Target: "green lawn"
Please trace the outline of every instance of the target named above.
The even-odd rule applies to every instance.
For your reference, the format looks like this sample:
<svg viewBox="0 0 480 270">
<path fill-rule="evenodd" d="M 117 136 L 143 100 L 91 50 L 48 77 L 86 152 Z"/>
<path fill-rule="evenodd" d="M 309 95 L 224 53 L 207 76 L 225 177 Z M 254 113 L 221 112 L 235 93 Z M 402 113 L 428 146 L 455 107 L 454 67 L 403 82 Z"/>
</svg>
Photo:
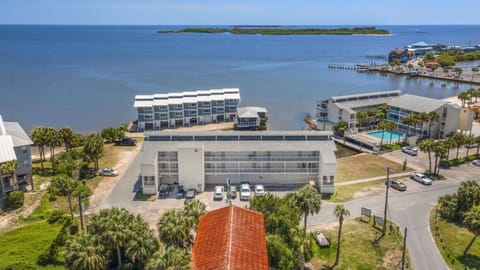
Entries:
<svg viewBox="0 0 480 270">
<path fill-rule="evenodd" d="M 370 181 L 356 184 L 340 186 L 334 186 L 334 194 L 328 196 L 324 196 L 324 200 L 325 199 L 332 202 L 345 202 L 350 200 L 353 198 L 354 194 L 361 191 L 368 192 L 379 189 L 384 189 L 385 187 L 384 181 Z"/>
<path fill-rule="evenodd" d="M 398 173 L 411 171 L 411 169 L 403 170 L 402 165 L 382 157 L 371 154 L 363 154 L 345 158 L 338 159 L 337 164 L 337 168 L 336 183 L 361 179 L 380 176 L 386 176 L 386 167 L 390 167 L 392 173 Z"/>
<path fill-rule="evenodd" d="M 47 250 L 61 228 L 61 224 L 50 224 L 44 221 L 40 221 L 11 231 L 7 233 L 0 235 L 0 269 L 3 269 L 10 265 L 18 267 L 17 269 L 64 269 L 64 263 L 62 258 L 57 261 L 57 265 L 41 266 L 37 264 L 37 259 L 39 255 Z"/>
<path fill-rule="evenodd" d="M 375 237 L 375 231 L 379 237 L 382 232 L 375 228 L 370 223 L 360 221 L 358 218 L 345 222 L 342 231 L 342 241 L 339 265 L 334 269 L 400 269 L 402 252 L 403 238 L 398 230 L 391 235 L 387 233 L 385 237 L 375 244 L 373 240 Z M 336 254 L 338 226 L 322 231 L 331 242 L 330 248 L 320 248 L 315 245 L 314 252 L 315 256 L 311 261 L 315 269 L 326 269 L 334 263 Z"/>
<path fill-rule="evenodd" d="M 436 233 L 435 224 L 435 217 L 436 207 L 431 211 L 430 220 L 430 224 L 431 230 L 438 248 L 444 259 L 450 268 L 455 270 L 456 269 L 460 270 L 467 269 L 480 269 L 480 239 L 474 242 L 467 255 L 463 255 L 464 250 L 473 237 L 473 234 L 466 229 L 453 223 L 450 223 L 438 216 L 438 230 L 439 234 Z"/>
</svg>

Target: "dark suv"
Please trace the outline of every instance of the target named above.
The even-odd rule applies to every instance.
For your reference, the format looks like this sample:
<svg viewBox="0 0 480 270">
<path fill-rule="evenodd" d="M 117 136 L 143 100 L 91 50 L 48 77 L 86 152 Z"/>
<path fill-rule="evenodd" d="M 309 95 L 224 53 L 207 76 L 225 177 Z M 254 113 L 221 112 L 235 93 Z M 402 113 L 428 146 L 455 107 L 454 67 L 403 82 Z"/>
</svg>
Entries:
<svg viewBox="0 0 480 270">
<path fill-rule="evenodd" d="M 135 146 L 136 144 L 136 140 L 128 137 L 126 137 L 119 139 L 115 139 L 114 143 L 118 146 Z"/>
</svg>

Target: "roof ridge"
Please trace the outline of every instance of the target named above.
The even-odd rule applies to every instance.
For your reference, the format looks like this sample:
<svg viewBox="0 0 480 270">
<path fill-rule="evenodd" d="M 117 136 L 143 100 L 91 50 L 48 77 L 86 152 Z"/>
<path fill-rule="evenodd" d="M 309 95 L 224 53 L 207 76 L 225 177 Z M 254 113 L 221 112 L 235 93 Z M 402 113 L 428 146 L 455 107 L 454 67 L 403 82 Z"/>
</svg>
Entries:
<svg viewBox="0 0 480 270">
<path fill-rule="evenodd" d="M 0 135 L 9 135 L 6 132 L 5 125 L 4 127 L 4 122 L 2 117 L 0 114 Z"/>
<path fill-rule="evenodd" d="M 235 207 L 234 209 L 232 205 L 229 206 L 230 221 L 228 225 L 229 229 L 228 228 L 227 245 L 227 257 L 226 255 L 227 263 L 227 270 L 230 270 L 231 256 L 232 237 L 233 233 L 232 234 L 233 227 L 232 229 L 233 223 L 233 214 Z"/>
</svg>

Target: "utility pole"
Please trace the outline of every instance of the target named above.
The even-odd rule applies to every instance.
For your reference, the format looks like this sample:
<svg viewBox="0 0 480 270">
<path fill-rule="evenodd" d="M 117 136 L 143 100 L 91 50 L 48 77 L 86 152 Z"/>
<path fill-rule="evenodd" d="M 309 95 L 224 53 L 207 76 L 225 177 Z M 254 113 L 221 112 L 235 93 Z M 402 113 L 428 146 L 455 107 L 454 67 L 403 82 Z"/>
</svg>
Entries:
<svg viewBox="0 0 480 270">
<path fill-rule="evenodd" d="M 390 168 L 388 167 L 386 168 L 387 172 L 387 177 L 386 190 L 385 201 L 384 216 L 382 232 L 382 237 L 385 236 L 386 232 L 387 215 L 388 203 L 388 192 L 390 184 L 390 177 L 389 179 L 390 173 Z"/>
<path fill-rule="evenodd" d="M 79 203 L 79 207 L 80 219 L 81 227 L 82 231 L 84 231 L 83 214 L 83 207 L 81 199 L 82 199 L 82 195 L 80 193 L 78 196 Z"/>
<path fill-rule="evenodd" d="M 407 231 L 407 227 L 405 227 L 404 234 L 404 239 L 402 255 L 402 268 L 400 269 L 404 270 L 405 268 L 405 261 L 406 247 Z"/>
</svg>

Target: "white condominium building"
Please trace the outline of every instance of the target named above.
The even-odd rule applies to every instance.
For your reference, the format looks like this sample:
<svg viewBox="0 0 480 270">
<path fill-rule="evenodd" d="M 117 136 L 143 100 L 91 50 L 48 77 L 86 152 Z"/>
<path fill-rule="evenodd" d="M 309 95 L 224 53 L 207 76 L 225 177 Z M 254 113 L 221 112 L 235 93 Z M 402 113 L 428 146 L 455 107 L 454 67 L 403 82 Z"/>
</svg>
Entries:
<svg viewBox="0 0 480 270">
<path fill-rule="evenodd" d="M 172 128 L 202 124 L 214 123 L 226 121 L 233 121 L 237 112 L 237 107 L 240 100 L 240 93 L 238 88 L 228 88 L 224 89 L 218 89 L 168 93 L 148 95 L 136 95 L 134 106 L 137 112 L 138 130 L 143 131 L 159 130 L 167 128 Z"/>
<path fill-rule="evenodd" d="M 187 189 L 195 189 L 200 192 L 204 191 L 205 186 L 224 185 L 229 178 L 233 185 L 246 181 L 255 184 L 261 184 L 272 187 L 295 187 L 307 184 L 313 180 L 323 193 L 333 193 L 336 171 L 335 145 L 332 139 L 332 133 L 327 131 L 235 131 L 195 132 L 157 132 L 146 132 L 142 152 L 141 171 L 143 192 L 147 194 L 156 194 L 161 184 L 177 184 L 182 185 Z"/>
</svg>

